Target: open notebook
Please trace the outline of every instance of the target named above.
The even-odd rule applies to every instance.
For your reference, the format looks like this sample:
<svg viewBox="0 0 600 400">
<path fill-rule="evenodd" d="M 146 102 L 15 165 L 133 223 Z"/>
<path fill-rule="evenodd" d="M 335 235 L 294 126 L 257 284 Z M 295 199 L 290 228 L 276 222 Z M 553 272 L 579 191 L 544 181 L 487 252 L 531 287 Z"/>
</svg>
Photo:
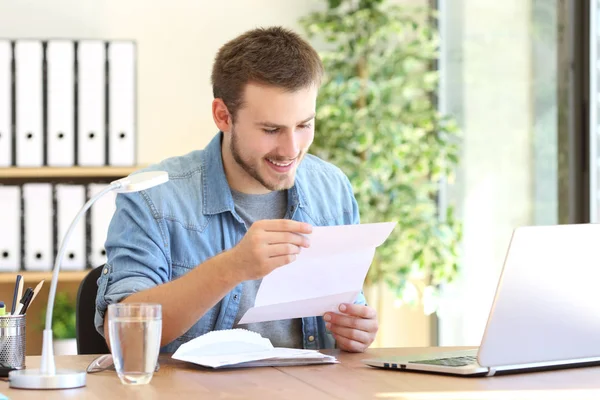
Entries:
<svg viewBox="0 0 600 400">
<path fill-rule="evenodd" d="M 231 368 L 269 366 L 282 366 L 337 363 L 337 359 L 333 356 L 326 355 L 314 350 L 283 348 L 275 348 L 268 339 L 263 337 L 258 333 L 242 329 L 231 329 L 210 332 L 181 345 L 172 356 L 172 358 L 212 368 Z"/>
</svg>

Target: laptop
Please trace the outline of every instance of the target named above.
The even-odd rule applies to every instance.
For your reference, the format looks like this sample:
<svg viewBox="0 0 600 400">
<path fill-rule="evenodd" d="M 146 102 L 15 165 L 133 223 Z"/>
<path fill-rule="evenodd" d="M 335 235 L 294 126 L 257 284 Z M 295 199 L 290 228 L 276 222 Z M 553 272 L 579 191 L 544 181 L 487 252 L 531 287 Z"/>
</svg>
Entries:
<svg viewBox="0 0 600 400">
<path fill-rule="evenodd" d="M 405 357 L 381 357 L 362 360 L 365 365 L 388 369 L 448 374 L 459 376 L 492 376 L 501 374 L 600 365 L 600 224 L 571 224 L 567 225 L 519 227 L 513 231 L 480 346 L 474 350 L 419 354 Z"/>
</svg>

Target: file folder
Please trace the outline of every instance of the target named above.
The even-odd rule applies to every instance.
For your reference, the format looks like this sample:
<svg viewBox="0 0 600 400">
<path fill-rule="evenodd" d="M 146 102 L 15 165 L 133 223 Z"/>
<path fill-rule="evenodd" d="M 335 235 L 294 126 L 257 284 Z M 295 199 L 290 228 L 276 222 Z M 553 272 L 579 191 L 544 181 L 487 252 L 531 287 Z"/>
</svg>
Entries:
<svg viewBox="0 0 600 400">
<path fill-rule="evenodd" d="M 57 238 L 56 243 L 58 252 L 66 233 L 71 223 L 75 218 L 77 214 L 84 205 L 86 201 L 86 190 L 84 185 L 57 184 L 55 187 L 56 203 Z M 73 231 L 68 242 L 63 256 L 61 268 L 65 270 L 83 270 L 86 266 L 86 227 L 85 220 L 83 219 L 78 222 Z"/>
<path fill-rule="evenodd" d="M 21 266 L 21 190 L 19 186 L 9 185 L 5 186 L 0 186 L 0 272 L 11 272 L 18 271 Z"/>
<path fill-rule="evenodd" d="M 48 183 L 23 183 L 24 237 L 24 269 L 35 271 L 48 271 L 52 269 L 54 252 L 53 219 L 53 207 L 52 184 Z"/>
<path fill-rule="evenodd" d="M 13 143 L 12 120 L 12 46 L 10 41 L 6 40 L 0 40 L 0 167 L 7 167 L 13 165 Z"/>
<path fill-rule="evenodd" d="M 130 166 L 135 165 L 135 144 L 136 140 L 135 123 L 136 103 L 135 66 L 136 62 L 135 51 L 135 46 L 134 42 L 116 41 L 108 44 L 109 83 L 108 87 L 109 99 L 109 139 L 108 164 L 115 166 Z"/>
<path fill-rule="evenodd" d="M 16 165 L 22 167 L 38 167 L 44 165 L 43 110 L 43 47 L 41 41 L 29 40 L 15 41 L 14 53 L 15 63 L 15 80 L 16 142 Z"/>
<path fill-rule="evenodd" d="M 81 166 L 101 166 L 106 165 L 106 134 L 105 111 L 106 51 L 104 41 L 81 41 L 77 43 L 77 93 L 78 97 L 77 106 L 77 164 Z"/>
<path fill-rule="evenodd" d="M 48 166 L 66 167 L 74 165 L 75 149 L 74 126 L 75 117 L 74 112 L 74 42 L 66 40 L 48 41 L 46 49 L 47 81 L 47 161 Z"/>
<path fill-rule="evenodd" d="M 105 248 L 104 246 L 106 241 L 109 225 L 116 208 L 115 204 L 116 198 L 116 193 L 112 190 L 94 203 L 90 210 L 90 255 L 89 260 L 92 267 L 96 267 L 104 264 L 107 260 Z M 88 191 L 88 199 L 97 194 L 109 185 L 104 184 L 90 184 Z"/>
</svg>

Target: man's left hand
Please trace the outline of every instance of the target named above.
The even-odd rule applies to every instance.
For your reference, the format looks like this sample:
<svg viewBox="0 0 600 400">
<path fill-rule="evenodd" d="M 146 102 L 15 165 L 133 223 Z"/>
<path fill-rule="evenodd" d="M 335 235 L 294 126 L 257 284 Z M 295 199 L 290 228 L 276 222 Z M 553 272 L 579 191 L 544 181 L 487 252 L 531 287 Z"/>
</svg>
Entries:
<svg viewBox="0 0 600 400">
<path fill-rule="evenodd" d="M 324 318 L 327 329 L 330 330 L 337 342 L 339 348 L 349 352 L 364 352 L 374 340 L 378 330 L 377 314 L 374 308 L 368 306 L 356 304 L 342 304 L 338 307 L 341 313 L 325 313 Z"/>
</svg>

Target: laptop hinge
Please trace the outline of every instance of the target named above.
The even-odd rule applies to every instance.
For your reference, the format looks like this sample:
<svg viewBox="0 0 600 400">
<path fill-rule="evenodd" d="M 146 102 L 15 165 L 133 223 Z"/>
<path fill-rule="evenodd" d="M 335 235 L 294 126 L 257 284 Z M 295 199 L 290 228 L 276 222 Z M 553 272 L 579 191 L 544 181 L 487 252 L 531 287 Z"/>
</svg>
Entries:
<svg viewBox="0 0 600 400">
<path fill-rule="evenodd" d="M 489 377 L 491 376 L 494 376 L 496 372 L 496 369 L 494 368 L 489 368 L 489 370 L 487 374 L 485 375 Z"/>
</svg>

